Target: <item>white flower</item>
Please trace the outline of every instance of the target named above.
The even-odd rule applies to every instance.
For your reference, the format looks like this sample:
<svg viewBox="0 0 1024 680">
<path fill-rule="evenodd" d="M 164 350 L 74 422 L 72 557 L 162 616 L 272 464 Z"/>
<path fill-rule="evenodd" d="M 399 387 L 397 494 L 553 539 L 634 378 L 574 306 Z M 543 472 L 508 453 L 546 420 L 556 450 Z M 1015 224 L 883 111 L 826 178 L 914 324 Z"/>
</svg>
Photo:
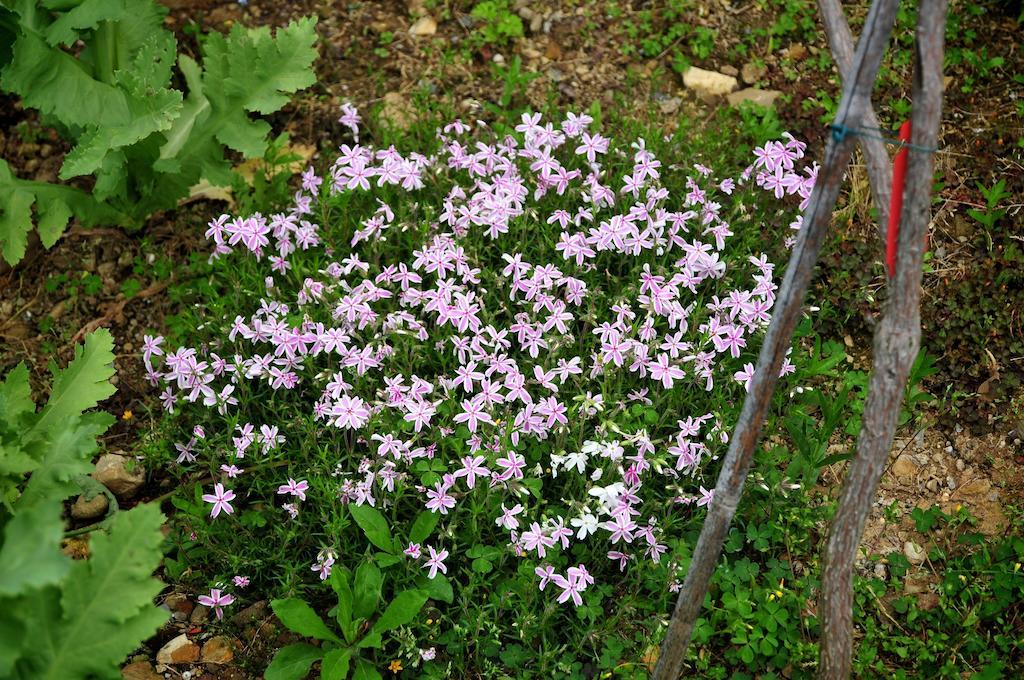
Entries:
<svg viewBox="0 0 1024 680">
<path fill-rule="evenodd" d="M 599 518 L 588 512 L 578 517 L 570 520 L 570 524 L 578 529 L 576 536 L 577 539 L 581 540 L 585 539 L 588 535 L 596 533 L 599 524 L 598 519 Z"/>
</svg>

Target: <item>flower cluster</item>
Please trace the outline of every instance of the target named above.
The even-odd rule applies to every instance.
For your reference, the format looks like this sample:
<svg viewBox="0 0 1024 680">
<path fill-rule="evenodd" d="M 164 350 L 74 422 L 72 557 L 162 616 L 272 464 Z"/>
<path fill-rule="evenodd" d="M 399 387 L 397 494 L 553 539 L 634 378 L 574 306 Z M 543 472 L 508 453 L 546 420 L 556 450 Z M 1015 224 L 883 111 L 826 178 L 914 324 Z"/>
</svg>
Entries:
<svg viewBox="0 0 1024 680">
<path fill-rule="evenodd" d="M 595 130 L 590 116 L 570 114 L 557 124 L 532 114 L 502 138 L 457 121 L 437 130 L 439 151 L 429 155 L 347 144 L 323 178 L 310 168 L 290 210 L 273 216 L 220 217 L 208 225 L 214 258 L 251 256 L 265 279 L 246 313 L 224 320 L 223 333 L 200 346 L 165 350 L 161 337 L 145 339 L 143 357 L 150 381 L 163 387 L 162 406 L 230 425 L 197 429 L 178 449 L 177 465 L 205 462 L 222 475 L 204 499 L 215 521 L 233 513 L 243 498 L 248 469 L 274 459 L 290 466 L 276 483 L 288 518 L 296 519 L 307 495 L 327 490 L 343 503 L 388 507 L 411 498 L 420 509 L 450 519 L 471 503 L 489 508 L 503 549 L 537 562 L 538 588 L 558 587 L 557 601 L 580 605 L 595 568 L 580 564 L 559 573 L 554 565 L 576 543 L 591 544 L 620 571 L 636 559 L 658 563 L 669 549 L 662 525 L 667 513 L 709 505 L 714 494 L 701 485 L 703 470 L 728 441 L 722 403 L 701 397 L 749 385 L 756 342 L 769 322 L 777 287 L 762 224 L 751 224 L 740 194 L 778 203 L 777 217 L 808 200 L 817 168 L 800 168 L 805 146 L 788 135 L 755 150 L 753 163 L 735 177 L 719 177 L 705 165 L 667 166 L 641 137 L 623 150 Z M 330 470 L 296 456 L 313 430 L 316 442 L 333 442 Z M 427 546 L 429 577 L 447 573 L 449 551 Z M 311 568 L 326 579 L 336 556 L 324 553 Z M 444 195 L 438 206 L 420 202 L 427 186 Z M 290 405 L 272 422 L 264 422 L 270 403 Z M 342 122 L 358 130 L 358 113 L 347 107 Z M 410 543 L 405 555 L 419 560 L 422 546 Z"/>
</svg>

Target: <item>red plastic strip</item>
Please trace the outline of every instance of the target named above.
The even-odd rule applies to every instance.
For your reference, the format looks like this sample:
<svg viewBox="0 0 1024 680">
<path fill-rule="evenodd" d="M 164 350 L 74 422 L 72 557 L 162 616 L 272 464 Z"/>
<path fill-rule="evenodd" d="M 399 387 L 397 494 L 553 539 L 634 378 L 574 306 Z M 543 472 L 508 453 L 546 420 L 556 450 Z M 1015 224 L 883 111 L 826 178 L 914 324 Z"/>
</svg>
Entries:
<svg viewBox="0 0 1024 680">
<path fill-rule="evenodd" d="M 894 160 L 893 178 L 886 246 L 886 263 L 890 279 L 895 275 L 896 256 L 907 162 L 908 149 L 905 145 L 898 152 Z M 911 140 L 911 121 L 905 121 L 899 131 L 899 140 L 909 144 Z"/>
</svg>

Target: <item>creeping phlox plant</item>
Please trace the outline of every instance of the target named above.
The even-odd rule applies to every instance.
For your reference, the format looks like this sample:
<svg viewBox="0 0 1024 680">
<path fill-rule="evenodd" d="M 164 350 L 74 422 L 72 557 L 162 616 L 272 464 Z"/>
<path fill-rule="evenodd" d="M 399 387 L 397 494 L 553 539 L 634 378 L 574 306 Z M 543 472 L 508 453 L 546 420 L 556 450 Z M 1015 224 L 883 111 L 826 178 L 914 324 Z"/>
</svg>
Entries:
<svg viewBox="0 0 1024 680">
<path fill-rule="evenodd" d="M 507 137 L 457 121 L 437 130 L 438 149 L 429 155 L 347 144 L 324 177 L 308 169 L 289 212 L 215 219 L 208 227 L 214 257 L 227 259 L 235 280 L 260 281 L 259 288 L 230 291 L 250 308 L 209 332 L 208 343 L 169 350 L 161 337 L 146 338 L 144 357 L 150 381 L 162 386 L 162 407 L 186 420 L 193 436 L 177 443 L 176 465 L 212 473 L 202 489 L 210 526 L 235 522 L 245 509 L 279 506 L 270 523 L 297 525 L 288 538 L 307 552 L 310 570 L 326 580 L 335 562 L 354 562 L 348 512 L 370 508 L 398 533 L 392 553 L 431 578 L 461 574 L 464 567 L 484 574 L 511 556 L 533 573 L 534 597 L 580 606 L 598 578 L 613 585 L 632 569 L 672 562 L 659 590 L 678 586 L 671 526 L 713 500 L 703 474 L 728 442 L 727 431 L 753 373 L 754 354 L 776 298 L 770 254 L 786 252 L 766 239 L 787 226 L 801 228 L 797 210 L 808 200 L 818 169 L 801 164 L 805 146 L 789 135 L 756 149 L 752 164 L 736 176 L 719 176 L 705 165 L 664 165 L 641 137 L 622 149 L 593 129 L 591 116 L 570 114 L 558 124 L 528 113 Z M 425 513 L 441 523 L 436 539 L 409 541 L 406 526 Z M 387 552 L 391 533 L 370 530 L 371 520 L 354 517 L 376 546 Z M 225 573 L 259 570 L 224 551 Z M 343 121 L 358 133 L 359 113 L 347 107 Z M 421 197 L 443 195 L 438 206 Z M 787 358 L 783 374 L 796 370 Z"/>
</svg>

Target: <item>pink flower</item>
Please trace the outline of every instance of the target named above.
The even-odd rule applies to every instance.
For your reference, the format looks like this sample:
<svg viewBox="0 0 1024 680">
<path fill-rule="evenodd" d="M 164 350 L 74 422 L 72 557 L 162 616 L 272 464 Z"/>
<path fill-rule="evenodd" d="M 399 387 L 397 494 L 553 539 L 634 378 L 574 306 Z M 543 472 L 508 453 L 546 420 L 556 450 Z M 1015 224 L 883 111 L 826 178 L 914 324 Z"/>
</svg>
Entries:
<svg viewBox="0 0 1024 680">
<path fill-rule="evenodd" d="M 233 507 L 229 502 L 235 498 L 235 493 L 231 490 L 225 490 L 222 483 L 216 483 L 214 487 L 214 494 L 206 494 L 202 496 L 202 500 L 213 504 L 211 511 L 211 517 L 216 518 L 222 511 L 226 514 L 233 514 Z"/>
<path fill-rule="evenodd" d="M 306 500 L 305 492 L 309 489 L 308 481 L 304 480 L 297 482 L 293 479 L 289 478 L 287 483 L 278 487 L 277 494 L 289 494 L 297 497 L 301 500 Z"/>
<path fill-rule="evenodd" d="M 442 561 L 449 556 L 449 552 L 443 549 L 439 552 L 435 550 L 432 546 L 428 546 L 428 550 L 431 554 L 423 566 L 428 569 L 428 578 L 433 579 L 439 570 L 446 575 L 447 568 Z"/>
<path fill-rule="evenodd" d="M 250 581 L 249 577 L 241 575 L 235 575 L 232 580 L 233 584 L 237 587 L 243 588 L 250 585 Z"/>
<path fill-rule="evenodd" d="M 204 595 L 197 598 L 199 603 L 205 606 L 213 609 L 218 620 L 223 619 L 223 612 L 222 607 L 228 606 L 234 602 L 234 596 L 230 594 L 222 594 L 221 589 L 211 589 L 209 596 Z"/>
</svg>

